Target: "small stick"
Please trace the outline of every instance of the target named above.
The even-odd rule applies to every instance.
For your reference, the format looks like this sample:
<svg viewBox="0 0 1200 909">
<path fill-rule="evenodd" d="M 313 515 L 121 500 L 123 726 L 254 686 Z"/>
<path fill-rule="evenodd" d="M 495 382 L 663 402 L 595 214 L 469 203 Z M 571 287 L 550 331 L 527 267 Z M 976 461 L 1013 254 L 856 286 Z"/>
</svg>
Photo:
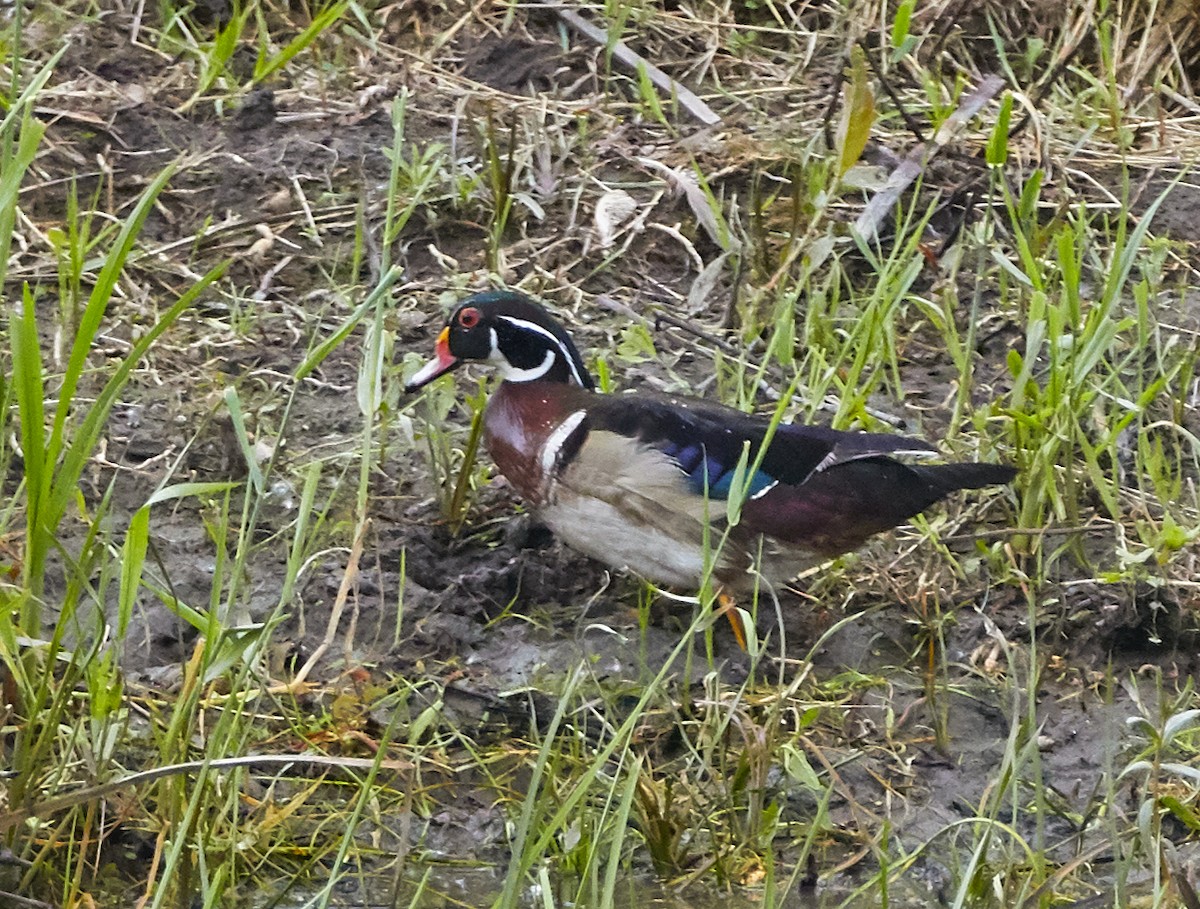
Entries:
<svg viewBox="0 0 1200 909">
<path fill-rule="evenodd" d="M 823 132 L 827 149 L 832 149 L 836 146 L 833 129 L 833 118 L 837 110 L 841 97 L 841 91 L 845 81 L 845 67 L 837 70 L 829 95 L 829 101 L 823 119 Z"/>
<path fill-rule="evenodd" d="M 643 67 L 650 82 L 666 96 L 676 98 L 681 106 L 694 118 L 706 126 L 721 123 L 721 117 L 694 93 L 642 57 L 620 40 L 612 46 L 612 56 L 621 65 L 634 72 Z M 581 16 L 578 12 L 560 5 L 550 6 L 562 21 L 596 44 L 607 47 L 609 42 L 607 33 Z"/>
<path fill-rule="evenodd" d="M 920 123 L 907 109 L 891 84 L 885 77 L 866 41 L 859 38 L 858 44 L 869 67 L 900 114 L 903 120 L 918 142 L 926 142 L 926 137 Z"/>
</svg>

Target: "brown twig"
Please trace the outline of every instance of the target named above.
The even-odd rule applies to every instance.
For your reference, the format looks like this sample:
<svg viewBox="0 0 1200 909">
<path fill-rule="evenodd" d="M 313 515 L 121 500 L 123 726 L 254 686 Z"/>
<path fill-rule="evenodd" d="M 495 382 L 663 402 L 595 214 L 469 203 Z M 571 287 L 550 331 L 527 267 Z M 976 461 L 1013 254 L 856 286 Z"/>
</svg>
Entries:
<svg viewBox="0 0 1200 909">
<path fill-rule="evenodd" d="M 909 130 L 914 135 L 918 142 L 925 142 L 926 138 L 922 127 L 919 121 L 909 113 L 902 100 L 897 93 L 878 65 L 866 41 L 859 39 L 858 44 L 870 69 L 883 88 Z"/>
<path fill-rule="evenodd" d="M 835 148 L 835 140 L 833 126 L 833 119 L 838 107 L 841 97 L 841 90 L 845 81 L 845 68 L 839 68 L 836 74 L 829 92 L 828 102 L 822 118 L 822 129 L 827 149 Z"/>
<path fill-rule="evenodd" d="M 325 635 L 308 660 L 291 681 L 290 686 L 294 690 L 301 685 L 319 661 L 332 646 L 337 638 L 338 624 L 348 599 L 358 580 L 358 569 L 370 520 L 365 520 L 360 523 L 352 545 L 337 595 L 332 608 Z"/>
</svg>

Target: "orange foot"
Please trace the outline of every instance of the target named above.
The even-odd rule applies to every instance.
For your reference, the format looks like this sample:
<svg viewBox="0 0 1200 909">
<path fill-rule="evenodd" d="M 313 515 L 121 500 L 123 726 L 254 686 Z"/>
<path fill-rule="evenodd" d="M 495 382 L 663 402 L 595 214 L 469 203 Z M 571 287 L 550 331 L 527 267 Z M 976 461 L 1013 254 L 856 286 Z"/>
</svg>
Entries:
<svg viewBox="0 0 1200 909">
<path fill-rule="evenodd" d="M 747 631 L 741 615 L 737 610 L 734 597 L 722 591 L 717 593 L 718 612 L 725 615 L 729 622 L 736 640 L 743 652 L 747 652 Z"/>
</svg>

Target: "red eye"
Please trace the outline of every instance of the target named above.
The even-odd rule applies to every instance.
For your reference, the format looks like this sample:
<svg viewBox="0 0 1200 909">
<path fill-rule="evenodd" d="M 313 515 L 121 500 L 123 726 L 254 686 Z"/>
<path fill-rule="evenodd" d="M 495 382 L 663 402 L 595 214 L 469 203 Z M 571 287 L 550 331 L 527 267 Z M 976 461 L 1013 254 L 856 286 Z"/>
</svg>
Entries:
<svg viewBox="0 0 1200 909">
<path fill-rule="evenodd" d="M 473 328 L 480 323 L 481 316 L 480 311 L 476 308 L 472 307 L 468 307 L 459 312 L 457 320 L 461 328 L 468 329 Z"/>
</svg>

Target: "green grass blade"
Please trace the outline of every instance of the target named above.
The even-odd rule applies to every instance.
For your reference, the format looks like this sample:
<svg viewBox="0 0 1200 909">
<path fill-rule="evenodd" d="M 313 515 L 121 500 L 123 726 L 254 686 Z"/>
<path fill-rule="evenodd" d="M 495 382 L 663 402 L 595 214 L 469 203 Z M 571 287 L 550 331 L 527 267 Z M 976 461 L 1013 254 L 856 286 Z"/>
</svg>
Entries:
<svg viewBox="0 0 1200 909">
<path fill-rule="evenodd" d="M 65 433 L 68 415 L 72 406 L 79 381 L 87 367 L 87 359 L 121 273 L 139 232 L 155 201 L 175 172 L 175 164 L 164 169 L 141 195 L 132 213 L 125 221 L 113 247 L 106 258 L 95 285 L 82 314 L 59 395 L 59 402 L 55 415 L 48 455 L 55 461 Z"/>
<path fill-rule="evenodd" d="M 350 4 L 350 0 L 339 0 L 316 15 L 305 29 L 286 45 L 282 51 L 266 59 L 260 59 L 255 68 L 254 81 L 261 82 L 288 63 L 300 53 L 307 48 L 328 28 L 345 13 Z"/>
<path fill-rule="evenodd" d="M 140 588 L 143 569 L 149 541 L 149 522 L 150 512 L 148 504 L 135 512 L 130 522 L 122 549 L 120 570 L 121 574 L 118 601 L 118 617 L 116 639 L 123 642 L 133 611 L 137 594 Z"/>
<path fill-rule="evenodd" d="M 22 124 L 19 140 L 13 153 L 7 143 L 0 158 L 0 282 L 5 278 L 15 223 L 18 198 L 24 176 L 36 155 L 46 128 L 44 124 L 31 118 L 27 118 Z M 0 128 L 0 136 L 5 133 Z"/>
<path fill-rule="evenodd" d="M 53 484 L 48 496 L 45 527 L 52 528 L 61 520 L 88 459 L 94 451 L 110 411 L 133 370 L 156 340 L 184 313 L 205 290 L 225 272 L 226 265 L 222 264 L 207 273 L 169 308 L 160 318 L 133 346 L 129 354 L 121 361 L 87 413 L 74 436 L 53 479 Z M 53 438 L 47 450 L 53 450 Z M 65 425 L 65 415 L 59 426 Z"/>
<path fill-rule="evenodd" d="M 335 332 L 310 353 L 296 371 L 295 376 L 297 382 L 301 381 L 311 374 L 345 339 L 357 326 L 367 312 L 377 305 L 379 298 L 389 292 L 393 284 L 404 274 L 402 267 L 393 267 L 382 276 L 378 284 L 363 302 L 358 306 Z"/>
<path fill-rule="evenodd" d="M 45 461 L 45 433 L 44 416 L 45 388 L 36 317 L 36 306 L 27 285 L 24 289 L 22 304 L 10 323 L 10 338 L 12 361 L 12 379 L 20 417 L 20 438 L 23 455 L 27 501 L 27 527 L 30 535 L 39 524 L 42 502 L 43 474 L 47 468 Z"/>
<path fill-rule="evenodd" d="M 600 909 L 610 909 L 614 904 L 614 896 L 620 865 L 622 846 L 626 838 L 616 834 L 612 839 L 605 868 L 601 897 L 599 904 Z M 612 820 L 612 829 L 622 831 L 628 829 L 633 800 L 637 790 L 637 783 L 643 767 L 643 762 L 640 758 L 630 762 L 627 771 L 627 780 L 617 811 Z"/>
<path fill-rule="evenodd" d="M 263 475 L 246 427 L 245 419 L 239 396 L 235 388 L 231 386 L 225 389 L 224 398 L 230 417 L 236 439 L 246 465 L 251 488 L 255 495 L 262 495 L 265 487 Z"/>
</svg>

